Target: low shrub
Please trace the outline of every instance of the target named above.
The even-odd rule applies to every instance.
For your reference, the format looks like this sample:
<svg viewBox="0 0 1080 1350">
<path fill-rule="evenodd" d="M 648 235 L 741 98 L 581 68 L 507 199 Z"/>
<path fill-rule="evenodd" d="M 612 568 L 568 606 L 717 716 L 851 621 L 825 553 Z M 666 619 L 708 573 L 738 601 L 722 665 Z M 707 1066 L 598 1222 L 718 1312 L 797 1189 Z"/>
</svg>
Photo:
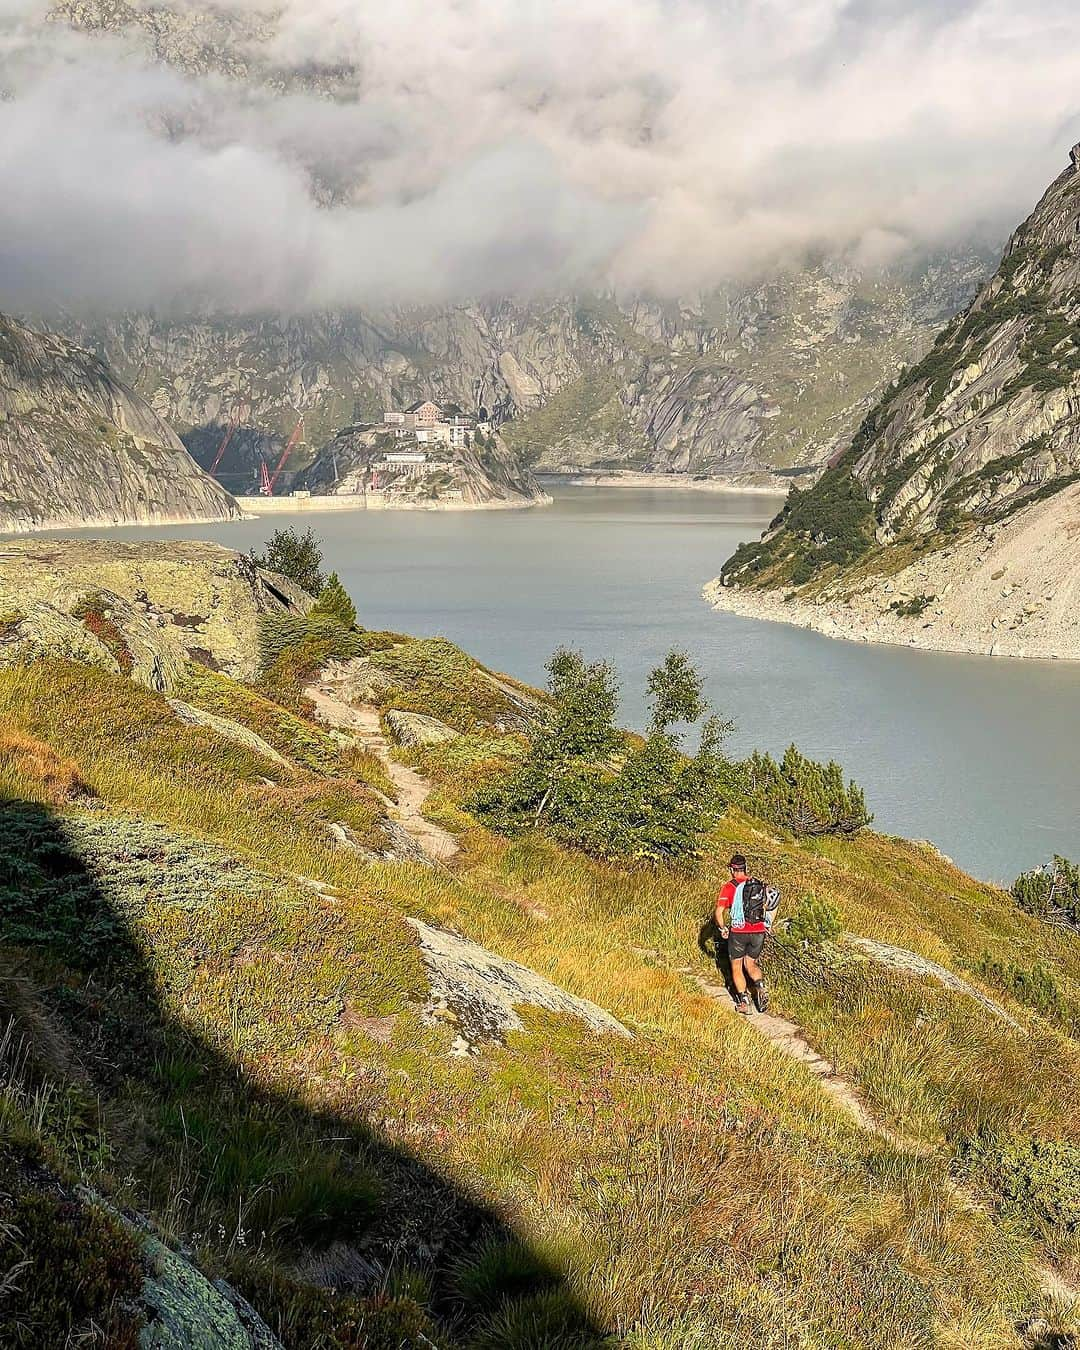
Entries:
<svg viewBox="0 0 1080 1350">
<path fill-rule="evenodd" d="M 936 595 L 920 594 L 906 599 L 893 601 L 889 607 L 890 611 L 901 617 L 920 617 L 930 605 L 934 603 Z"/>
<path fill-rule="evenodd" d="M 837 938 L 843 930 L 838 908 L 829 901 L 811 894 L 803 895 L 791 913 L 786 926 L 786 936 L 793 940 L 815 946 Z"/>
<path fill-rule="evenodd" d="M 975 968 L 979 975 L 1016 999 L 1046 1017 L 1067 1024 L 1073 1020 L 1050 967 L 1037 960 L 1029 969 L 1010 961 L 999 961 L 984 950 Z"/>
<path fill-rule="evenodd" d="M 1013 884 L 1012 895 L 1021 909 L 1039 918 L 1063 920 L 1073 926 L 1080 927 L 1080 866 L 1056 854 L 1049 867 L 1040 867 L 1020 875 Z"/>
<path fill-rule="evenodd" d="M 802 755 L 793 744 L 788 748 L 779 764 L 768 754 L 754 753 L 745 764 L 742 780 L 746 807 L 751 813 L 797 836 L 832 835 L 853 835 L 867 827 L 873 818 L 866 808 L 863 792 L 852 779 L 845 785 L 842 768 L 834 761 L 823 764 Z"/>
<path fill-rule="evenodd" d="M 144 1280 L 138 1242 L 119 1222 L 90 1204 L 55 1193 L 29 1191 L 13 1199 L 0 1194 L 0 1296 L 0 1337 L 0 1345 L 14 1349 L 89 1344 L 108 1346 L 110 1350 L 138 1350 L 144 1319 L 136 1301 Z"/>
<path fill-rule="evenodd" d="M 1021 1222 L 1037 1238 L 1058 1238 L 1080 1234 L 1080 1143 L 1029 1136 L 1013 1139 L 999 1140 L 989 1137 L 969 1142 L 960 1152 L 961 1165 L 990 1189 L 1003 1212 Z"/>
<path fill-rule="evenodd" d="M 95 594 L 79 600 L 72 612 L 74 617 L 81 620 L 87 631 L 97 638 L 113 657 L 121 673 L 130 676 L 134 668 L 134 658 L 123 632 L 114 621 L 108 602 L 103 596 Z"/>
<path fill-rule="evenodd" d="M 313 609 L 305 616 L 282 611 L 264 615 L 260 621 L 259 642 L 260 665 L 265 672 L 287 652 L 307 644 L 316 643 L 325 645 L 330 653 L 329 659 L 350 659 L 361 654 L 361 644 L 357 634 L 352 633 L 336 614 Z"/>
</svg>

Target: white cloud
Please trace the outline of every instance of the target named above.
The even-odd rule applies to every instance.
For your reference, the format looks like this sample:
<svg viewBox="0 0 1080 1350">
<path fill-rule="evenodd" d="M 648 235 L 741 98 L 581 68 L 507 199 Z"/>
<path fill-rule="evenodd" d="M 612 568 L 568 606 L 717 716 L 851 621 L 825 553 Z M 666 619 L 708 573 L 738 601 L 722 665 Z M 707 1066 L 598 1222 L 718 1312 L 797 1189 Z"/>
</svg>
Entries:
<svg viewBox="0 0 1080 1350">
<path fill-rule="evenodd" d="M 868 265 L 984 231 L 1001 232 L 1024 215 L 1080 135 L 1075 65 L 1080 16 L 1071 0 L 905 0 L 395 0 L 287 0 L 272 23 L 258 4 L 232 0 L 229 7 L 258 19 L 270 37 L 237 53 L 276 70 L 276 81 L 328 66 L 341 71 L 335 100 L 310 91 L 278 96 L 213 75 L 185 76 L 154 63 L 133 41 L 72 34 L 41 22 L 37 0 L 0 0 L 0 79 L 10 94 L 0 111 L 0 303 L 183 307 L 202 300 L 241 309 L 462 299 L 484 294 L 549 292 L 592 282 L 680 294 L 822 249 L 846 253 Z"/>
</svg>

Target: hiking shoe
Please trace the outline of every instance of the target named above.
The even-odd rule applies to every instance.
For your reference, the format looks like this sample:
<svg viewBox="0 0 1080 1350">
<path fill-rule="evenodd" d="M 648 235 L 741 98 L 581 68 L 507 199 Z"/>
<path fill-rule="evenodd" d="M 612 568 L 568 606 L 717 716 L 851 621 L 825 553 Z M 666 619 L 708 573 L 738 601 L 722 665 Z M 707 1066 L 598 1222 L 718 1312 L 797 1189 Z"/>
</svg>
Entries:
<svg viewBox="0 0 1080 1350">
<path fill-rule="evenodd" d="M 749 994 L 742 994 L 736 998 L 736 1011 L 741 1014 L 747 1016 L 751 1016 L 754 1010 L 750 999 Z"/>
<path fill-rule="evenodd" d="M 755 1001 L 757 1009 L 760 1013 L 766 1013 L 769 1005 L 769 996 L 766 982 L 763 978 L 755 985 Z"/>
</svg>

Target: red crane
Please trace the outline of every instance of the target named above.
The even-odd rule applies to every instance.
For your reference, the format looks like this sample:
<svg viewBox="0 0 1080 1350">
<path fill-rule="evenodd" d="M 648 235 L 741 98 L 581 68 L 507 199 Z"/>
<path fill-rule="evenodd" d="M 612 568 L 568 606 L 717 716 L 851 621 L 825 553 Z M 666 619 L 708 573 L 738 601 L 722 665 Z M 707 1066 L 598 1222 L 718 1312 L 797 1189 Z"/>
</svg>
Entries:
<svg viewBox="0 0 1080 1350">
<path fill-rule="evenodd" d="M 250 405 L 246 400 L 238 399 L 232 410 L 229 422 L 218 449 L 208 472 L 211 476 L 215 474 L 222 459 L 233 439 L 243 418 L 250 409 Z"/>
<path fill-rule="evenodd" d="M 265 460 L 261 461 L 260 478 L 260 493 L 264 495 L 272 495 L 277 482 L 286 462 L 302 436 L 304 424 L 304 418 L 301 413 L 299 420 L 282 453 L 272 473 L 269 471 Z"/>
</svg>

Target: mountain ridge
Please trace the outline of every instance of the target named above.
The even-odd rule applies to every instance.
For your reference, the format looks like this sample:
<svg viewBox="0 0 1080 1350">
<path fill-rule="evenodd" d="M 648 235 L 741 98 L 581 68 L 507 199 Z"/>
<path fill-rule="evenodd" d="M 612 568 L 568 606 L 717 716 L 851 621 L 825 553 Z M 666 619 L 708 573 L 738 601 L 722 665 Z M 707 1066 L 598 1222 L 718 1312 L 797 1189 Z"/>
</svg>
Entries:
<svg viewBox="0 0 1080 1350">
<path fill-rule="evenodd" d="M 888 389 L 851 442 L 811 490 L 793 493 L 763 539 L 740 547 L 708 590 L 716 605 L 751 612 L 758 593 L 784 592 L 793 622 L 823 621 L 831 628 L 865 632 L 868 619 L 882 639 L 964 650 L 1047 656 L 1080 654 L 1080 610 L 1069 601 L 1080 585 L 1074 543 L 1077 521 L 1070 490 L 1080 477 L 1080 260 L 1076 242 L 1080 218 L 1080 150 L 1076 146 L 1067 165 L 1012 236 L 996 271 L 970 306 L 943 328 L 931 350 Z M 1007 562 L 994 542 L 1000 533 L 1010 541 Z M 978 574 L 985 567 L 991 580 L 1003 583 L 996 593 Z M 781 613 L 770 598 L 762 602 L 772 618 Z"/>
</svg>

